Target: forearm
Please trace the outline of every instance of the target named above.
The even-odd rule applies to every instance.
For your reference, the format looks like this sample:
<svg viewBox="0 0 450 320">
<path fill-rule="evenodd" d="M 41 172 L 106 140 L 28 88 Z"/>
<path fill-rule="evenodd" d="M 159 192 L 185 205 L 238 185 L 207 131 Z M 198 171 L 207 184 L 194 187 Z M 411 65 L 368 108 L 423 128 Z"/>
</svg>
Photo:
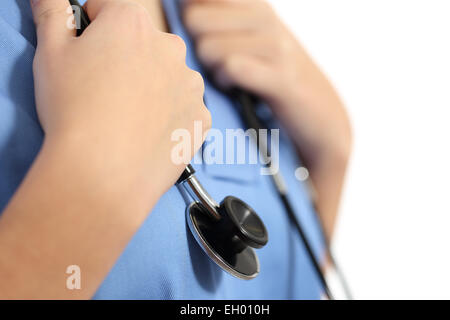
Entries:
<svg viewBox="0 0 450 320">
<path fill-rule="evenodd" d="M 142 201 L 135 200 L 131 192 L 121 192 L 124 188 L 116 189 L 116 183 L 108 180 L 103 171 L 97 167 L 96 161 L 89 158 L 89 154 L 76 154 L 79 150 L 65 146 L 55 147 L 45 145 L 19 189 L 4 212 L 0 220 L 0 298 L 15 299 L 33 298 L 80 299 L 90 298 L 94 293 L 148 212 Z M 78 265 L 81 269 L 81 290 L 67 290 L 66 285 L 66 268 L 71 265 Z M 148 203 L 156 202 L 149 194 Z"/>
<path fill-rule="evenodd" d="M 309 166 L 310 177 L 314 192 L 314 202 L 324 229 L 325 235 L 327 242 L 331 241 L 334 232 L 344 183 L 345 179 L 349 155 L 330 155 L 325 157 L 316 163 Z"/>
<path fill-rule="evenodd" d="M 36 107 L 42 127 L 46 134 L 44 145 L 28 174 L 0 218 L 0 298 L 91 298 L 129 241 L 158 200 L 177 180 L 185 166 L 174 162 L 171 156 L 175 142 L 170 138 L 175 130 L 187 128 L 191 134 L 196 120 L 202 122 L 202 137 L 210 127 L 211 119 L 203 101 L 204 89 L 203 81 L 196 72 L 186 67 L 186 50 L 182 39 L 156 30 L 147 10 L 131 1 L 119 0 L 98 0 L 90 2 L 86 10 L 92 22 L 87 30 L 77 39 L 75 31 L 66 27 L 68 0 L 47 0 L 30 2 L 37 32 L 37 48 L 33 63 L 33 69 Z M 78 265 L 82 271 L 81 290 L 66 290 L 67 266 Z M 133 22 L 124 28 L 123 23 Z M 193 142 L 190 146 L 196 152 Z"/>
<path fill-rule="evenodd" d="M 279 115 L 288 128 L 289 132 L 295 143 L 302 159 L 310 172 L 310 177 L 314 188 L 315 204 L 324 227 L 327 239 L 331 240 L 335 224 L 348 162 L 352 146 L 352 137 L 350 123 L 344 107 L 337 93 L 321 71 L 302 49 L 298 66 L 301 72 L 302 77 L 293 85 L 286 92 L 286 99 L 279 102 Z"/>
<path fill-rule="evenodd" d="M 308 167 L 315 194 L 315 204 L 322 222 L 327 240 L 331 241 L 336 221 L 345 177 L 352 146 L 352 139 L 350 123 L 342 103 L 334 89 L 323 74 L 309 59 L 305 59 L 306 68 L 307 72 L 300 91 L 299 103 L 307 104 L 309 108 L 302 108 L 304 113 L 297 116 L 302 117 L 310 117 L 315 120 L 301 122 L 317 126 L 317 128 L 306 128 L 302 125 L 297 126 L 295 131 L 297 147 L 301 152 L 302 157 Z"/>
</svg>

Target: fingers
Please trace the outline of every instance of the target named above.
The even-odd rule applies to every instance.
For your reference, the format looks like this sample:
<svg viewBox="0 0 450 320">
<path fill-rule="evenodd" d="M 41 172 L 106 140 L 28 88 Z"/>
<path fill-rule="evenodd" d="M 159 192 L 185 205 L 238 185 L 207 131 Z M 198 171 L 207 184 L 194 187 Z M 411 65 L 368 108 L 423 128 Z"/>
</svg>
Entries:
<svg viewBox="0 0 450 320">
<path fill-rule="evenodd" d="M 246 34 L 238 33 L 222 33 L 220 34 L 205 35 L 198 38 L 196 42 L 198 56 L 201 61 L 206 67 L 211 68 L 221 64 L 228 56 L 235 55 L 248 55 L 264 59 L 270 59 L 275 55 L 279 55 L 280 47 L 278 39 L 273 40 L 269 35 L 253 33 Z"/>
<path fill-rule="evenodd" d="M 66 41 L 75 36 L 75 29 L 70 27 L 73 22 L 73 17 L 71 8 L 68 0 L 31 0 L 31 5 L 34 19 L 37 31 L 38 45 L 42 45 L 46 43 L 50 43 L 53 45 L 57 45 Z"/>
<path fill-rule="evenodd" d="M 202 63 L 209 68 L 215 77 L 216 83 L 225 88 L 238 87 L 248 90 L 262 97 L 270 97 L 281 86 L 277 80 L 276 72 L 279 68 L 277 61 L 285 56 L 285 52 L 289 50 L 289 39 L 279 32 L 284 29 L 274 11 L 266 1 L 262 0 L 184 0 L 184 18 L 186 27 L 196 41 L 198 55 Z"/>
<path fill-rule="evenodd" d="M 207 33 L 216 32 L 251 31 L 259 28 L 264 25 L 266 3 L 262 1 L 256 0 L 251 1 L 247 0 L 190 0 L 185 2 L 185 9 L 183 12 L 183 17 L 186 27 L 191 34 L 195 36 Z"/>
<path fill-rule="evenodd" d="M 217 68 L 214 74 L 217 84 L 224 88 L 239 87 L 254 93 L 262 97 L 269 96 L 275 91 L 278 90 L 277 81 L 273 75 L 273 68 L 268 63 L 250 56 L 240 55 L 235 55 L 229 57 L 221 66 Z"/>
</svg>

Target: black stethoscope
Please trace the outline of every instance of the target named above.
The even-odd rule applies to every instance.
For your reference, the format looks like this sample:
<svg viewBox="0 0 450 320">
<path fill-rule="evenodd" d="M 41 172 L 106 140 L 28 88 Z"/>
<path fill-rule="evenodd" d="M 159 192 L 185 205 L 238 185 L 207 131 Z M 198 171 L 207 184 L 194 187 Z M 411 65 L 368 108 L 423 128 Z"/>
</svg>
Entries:
<svg viewBox="0 0 450 320">
<path fill-rule="evenodd" d="M 195 175 L 195 170 L 189 164 L 175 185 L 181 188 L 194 200 L 186 210 L 187 223 L 196 241 L 208 256 L 223 270 L 238 278 L 248 280 L 255 278 L 259 274 L 260 268 L 259 260 L 255 250 L 264 247 L 269 239 L 267 230 L 263 222 L 254 210 L 243 201 L 235 197 L 228 196 L 220 203 L 216 202 L 207 192 Z M 271 175 L 272 180 L 289 219 L 296 229 L 303 243 L 326 294 L 329 299 L 334 299 L 324 274 L 300 223 L 287 196 L 287 187 L 281 174 L 278 172 Z M 241 106 L 241 115 L 248 128 L 257 130 L 266 129 L 255 110 L 255 99 L 243 91 L 235 90 L 232 95 Z M 78 37 L 90 23 L 89 18 L 77 0 L 69 0 L 71 5 L 80 7 L 80 24 L 77 29 Z M 343 275 L 333 258 L 329 246 L 325 245 L 326 251 L 340 279 L 347 297 L 351 299 L 350 291 Z M 261 142 L 257 144 L 262 155 L 268 155 L 268 147 Z"/>
</svg>

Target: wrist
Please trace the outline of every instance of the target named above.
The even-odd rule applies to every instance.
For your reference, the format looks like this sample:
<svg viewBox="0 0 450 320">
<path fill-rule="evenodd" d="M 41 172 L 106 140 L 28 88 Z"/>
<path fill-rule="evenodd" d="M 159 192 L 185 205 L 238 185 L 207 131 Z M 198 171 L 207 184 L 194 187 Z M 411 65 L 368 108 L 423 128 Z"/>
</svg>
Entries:
<svg viewBox="0 0 450 320">
<path fill-rule="evenodd" d="M 46 137 L 39 156 L 42 170 L 49 172 L 56 183 L 62 183 L 69 186 L 67 197 L 78 199 L 78 202 L 85 202 L 90 211 L 107 211 L 111 219 L 115 219 L 131 230 L 136 230 L 144 220 L 151 208 L 158 201 L 158 196 L 151 192 L 148 185 L 144 185 L 143 176 L 136 167 L 131 166 L 126 160 L 126 155 L 119 155 L 111 151 L 106 144 L 97 143 L 92 139 L 86 139 L 81 135 L 72 134 L 65 132 L 55 136 Z"/>
<path fill-rule="evenodd" d="M 6 274 L 11 274 L 0 287 L 0 296 L 3 296 L 2 289 L 8 289 L 7 293 L 12 298 L 90 298 L 141 224 L 148 211 L 138 201 L 134 201 L 133 192 L 127 192 L 127 187 L 134 188 L 128 185 L 119 189 L 115 188 L 114 177 L 109 178 L 103 170 L 96 168 L 96 161 L 86 154 L 86 150 L 73 145 L 61 137 L 57 139 L 45 139 L 43 147 L 30 170 L 0 219 L 0 271 Z M 75 263 L 83 269 L 85 276 L 83 289 L 78 292 L 67 291 L 64 285 L 66 267 Z"/>
</svg>

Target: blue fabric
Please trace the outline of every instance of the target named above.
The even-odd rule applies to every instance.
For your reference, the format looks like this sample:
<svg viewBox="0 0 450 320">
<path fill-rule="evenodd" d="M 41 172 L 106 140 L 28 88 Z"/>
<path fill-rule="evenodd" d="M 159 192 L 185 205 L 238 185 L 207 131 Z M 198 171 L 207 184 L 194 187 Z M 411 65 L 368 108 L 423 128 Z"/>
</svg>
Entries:
<svg viewBox="0 0 450 320">
<path fill-rule="evenodd" d="M 186 202 L 175 186 L 163 196 L 121 256 L 95 295 L 96 299 L 313 299 L 320 298 L 321 289 L 316 275 L 302 243 L 289 222 L 269 178 L 259 174 L 260 165 L 204 165 L 196 165 L 198 176 L 212 196 L 219 200 L 228 195 L 234 195 L 240 197 L 250 204 L 260 215 L 268 228 L 270 241 L 267 246 L 258 251 L 261 265 L 261 273 L 256 279 L 249 281 L 239 280 L 225 273 L 209 260 L 195 241 L 187 228 L 185 220 Z M 0 3 L 0 212 L 4 208 L 26 173 L 41 146 L 43 134 L 36 115 L 33 89 L 32 64 L 36 44 L 35 31 L 28 2 L 24 0 L 7 0 Z M 299 166 L 295 150 L 286 136 L 282 133 L 280 147 L 280 167 L 290 189 L 289 197 L 317 253 L 323 244 L 318 222 L 305 187 L 294 178 L 294 171 Z M 221 130 L 241 128 L 242 124 L 233 102 L 206 82 L 206 100 L 213 117 L 213 127 Z M 172 31 L 185 38 L 188 48 L 187 61 L 190 67 L 201 71 L 193 51 L 193 47 L 180 21 L 177 0 L 166 0 L 164 4 Z M 279 126 L 274 120 L 272 126 Z"/>
</svg>

